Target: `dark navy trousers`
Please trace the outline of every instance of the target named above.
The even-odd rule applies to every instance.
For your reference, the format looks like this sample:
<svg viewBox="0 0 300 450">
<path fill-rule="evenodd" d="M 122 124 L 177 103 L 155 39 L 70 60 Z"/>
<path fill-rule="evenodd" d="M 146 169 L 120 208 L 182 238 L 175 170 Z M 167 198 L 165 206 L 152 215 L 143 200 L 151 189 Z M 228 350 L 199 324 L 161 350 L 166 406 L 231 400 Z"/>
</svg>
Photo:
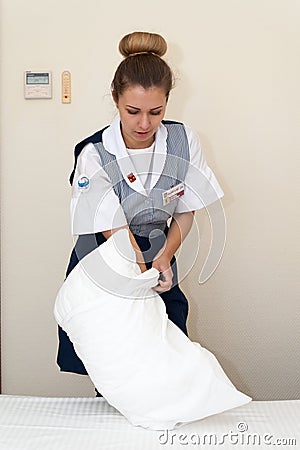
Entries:
<svg viewBox="0 0 300 450">
<path fill-rule="evenodd" d="M 166 311 L 170 320 L 175 324 L 187 335 L 186 323 L 188 314 L 188 303 L 185 296 L 178 286 L 178 282 L 177 267 L 175 257 L 173 257 L 171 264 L 173 275 L 173 283 L 172 288 L 168 291 L 160 294 L 166 306 Z M 84 365 L 75 352 L 73 345 L 68 336 L 62 328 L 58 326 L 59 342 L 57 361 L 58 365 L 62 371 L 80 374 L 87 375 Z M 71 254 L 70 261 L 67 269 L 66 278 L 80 260 L 89 253 L 100 245 L 106 241 L 102 233 L 83 235 L 79 236 L 75 246 Z M 162 233 L 152 239 L 135 235 L 135 238 L 145 258 L 147 269 L 151 268 L 153 259 L 163 245 L 167 234 L 168 229 L 166 227 L 165 234 Z"/>
</svg>

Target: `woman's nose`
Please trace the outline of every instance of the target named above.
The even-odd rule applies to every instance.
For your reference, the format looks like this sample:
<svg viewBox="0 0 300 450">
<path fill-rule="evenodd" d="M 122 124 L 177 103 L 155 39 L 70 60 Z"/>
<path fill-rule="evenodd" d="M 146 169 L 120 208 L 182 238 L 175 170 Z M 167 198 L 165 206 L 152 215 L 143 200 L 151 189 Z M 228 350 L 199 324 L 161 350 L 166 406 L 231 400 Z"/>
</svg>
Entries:
<svg viewBox="0 0 300 450">
<path fill-rule="evenodd" d="M 141 129 L 146 130 L 148 130 L 150 124 L 150 120 L 147 114 L 145 114 L 141 116 L 139 126 L 140 124 Z"/>
</svg>

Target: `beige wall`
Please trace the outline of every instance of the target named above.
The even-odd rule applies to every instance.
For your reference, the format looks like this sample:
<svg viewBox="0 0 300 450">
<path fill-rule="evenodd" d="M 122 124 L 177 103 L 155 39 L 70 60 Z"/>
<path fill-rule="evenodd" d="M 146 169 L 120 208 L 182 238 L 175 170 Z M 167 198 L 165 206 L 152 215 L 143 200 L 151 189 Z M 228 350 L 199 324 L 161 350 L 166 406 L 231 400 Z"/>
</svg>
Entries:
<svg viewBox="0 0 300 450">
<path fill-rule="evenodd" d="M 1 180 L 2 280 L 2 384 L 4 393 L 53 396 L 93 395 L 93 389 L 87 377 L 59 373 L 55 363 L 57 336 L 52 310 L 56 292 L 62 282 L 72 244 L 68 214 L 70 191 L 67 180 L 72 164 L 72 148 L 77 141 L 112 120 L 114 109 L 108 92 L 113 72 L 120 60 L 116 45 L 123 34 L 139 29 L 161 32 L 170 43 L 167 57 L 177 76 L 177 86 L 170 100 L 167 118 L 183 121 L 198 131 L 208 160 L 219 179 L 226 194 L 223 203 L 227 220 L 227 240 L 224 255 L 216 272 L 205 284 L 199 285 L 197 280 L 210 240 L 210 228 L 206 215 L 197 215 L 203 244 L 197 263 L 182 284 L 190 300 L 189 330 L 192 337 L 214 352 L 235 384 L 256 399 L 299 398 L 300 387 L 299 284 L 299 162 L 300 2 L 295 0 L 190 0 L 186 2 L 154 0 L 145 8 L 140 1 L 116 2 L 51 0 L 47 9 L 35 0 L 2 0 L 1 22 L 2 44 L 1 89 Z M 54 91 L 52 100 L 26 101 L 23 97 L 23 71 L 52 69 Z M 63 70 L 71 70 L 73 83 L 72 105 L 62 105 L 60 101 L 60 75 Z M 193 245 L 189 239 L 187 249 Z"/>
</svg>

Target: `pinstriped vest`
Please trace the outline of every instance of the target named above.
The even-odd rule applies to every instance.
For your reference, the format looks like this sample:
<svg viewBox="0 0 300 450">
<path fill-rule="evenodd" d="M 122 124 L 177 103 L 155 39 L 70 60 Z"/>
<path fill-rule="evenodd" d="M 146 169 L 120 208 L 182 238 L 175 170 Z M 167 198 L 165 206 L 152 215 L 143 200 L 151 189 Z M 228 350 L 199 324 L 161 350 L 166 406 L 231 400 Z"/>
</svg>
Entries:
<svg viewBox="0 0 300 450">
<path fill-rule="evenodd" d="M 162 173 L 153 189 L 146 196 L 132 189 L 124 179 L 117 162 L 116 157 L 106 150 L 102 142 L 102 133 L 104 129 L 96 133 L 78 144 L 75 149 L 75 166 L 70 178 L 71 183 L 72 183 L 78 155 L 87 143 L 92 142 L 99 153 L 100 159 L 100 163 L 110 179 L 115 193 L 119 199 L 126 217 L 129 226 L 133 234 L 148 237 L 151 231 L 157 229 L 162 231 L 165 229 L 167 220 L 174 214 L 178 199 L 172 200 L 168 205 L 163 205 L 163 193 L 169 189 L 184 181 L 188 169 L 190 158 L 189 145 L 185 129 L 182 123 L 165 120 L 161 122 L 166 126 L 168 132 L 167 139 L 167 155 Z"/>
<path fill-rule="evenodd" d="M 166 127 L 168 132 L 167 141 L 167 150 L 166 161 L 162 173 L 153 189 L 149 192 L 147 197 L 131 188 L 124 179 L 117 162 L 116 157 L 105 150 L 102 142 L 95 144 L 95 148 L 98 150 L 102 166 L 110 179 L 114 190 L 119 199 L 125 214 L 130 229 L 135 234 L 148 237 L 151 231 L 155 229 L 164 230 L 168 219 L 174 212 L 179 199 L 172 200 L 168 205 L 163 205 L 163 193 L 167 190 L 184 181 L 187 171 L 190 158 L 188 141 L 184 126 L 180 123 L 164 121 L 163 123 Z"/>
</svg>

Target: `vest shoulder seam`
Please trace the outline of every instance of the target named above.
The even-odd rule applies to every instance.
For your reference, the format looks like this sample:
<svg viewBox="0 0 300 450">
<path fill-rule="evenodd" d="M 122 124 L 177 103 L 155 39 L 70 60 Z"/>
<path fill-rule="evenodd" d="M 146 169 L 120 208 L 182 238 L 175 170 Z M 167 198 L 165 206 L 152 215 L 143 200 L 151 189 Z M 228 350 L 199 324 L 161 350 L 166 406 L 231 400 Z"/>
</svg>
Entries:
<svg viewBox="0 0 300 450">
<path fill-rule="evenodd" d="M 185 125 L 181 122 L 172 120 L 164 120 L 166 119 L 162 120 L 162 124 L 167 125 L 179 125 L 183 126 Z"/>
</svg>

